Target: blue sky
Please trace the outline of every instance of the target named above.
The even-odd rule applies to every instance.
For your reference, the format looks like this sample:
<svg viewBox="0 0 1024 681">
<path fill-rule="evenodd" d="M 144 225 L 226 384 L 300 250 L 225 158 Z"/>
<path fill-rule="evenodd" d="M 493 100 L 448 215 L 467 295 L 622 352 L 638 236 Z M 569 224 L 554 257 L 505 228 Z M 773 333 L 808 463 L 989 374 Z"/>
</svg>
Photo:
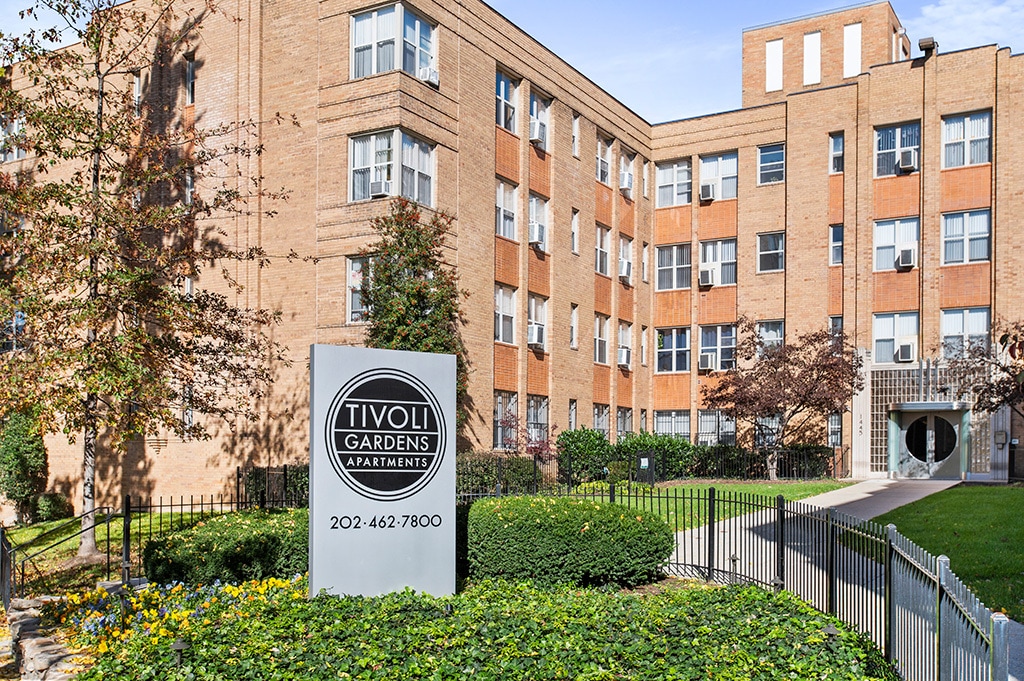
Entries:
<svg viewBox="0 0 1024 681">
<path fill-rule="evenodd" d="M 651 123 L 734 109 L 740 106 L 741 35 L 744 28 L 843 7 L 851 3 L 840 0 L 791 0 L 779 4 L 753 0 L 632 0 L 627 3 L 616 0 L 492 0 L 488 3 Z M 933 36 L 939 43 L 940 52 L 993 43 L 1011 47 L 1015 53 L 1024 51 L 1024 0 L 891 0 L 915 47 L 920 37 Z M 21 32 L 18 11 L 31 4 L 31 0 L 0 0 L 0 30 L 7 34 Z"/>
</svg>

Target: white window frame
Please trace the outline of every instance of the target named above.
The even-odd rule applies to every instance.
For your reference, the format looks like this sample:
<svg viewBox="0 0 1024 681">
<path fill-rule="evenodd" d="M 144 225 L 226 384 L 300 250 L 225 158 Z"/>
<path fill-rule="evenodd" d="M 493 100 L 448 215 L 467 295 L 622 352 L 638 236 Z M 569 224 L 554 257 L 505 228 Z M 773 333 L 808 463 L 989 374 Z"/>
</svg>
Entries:
<svg viewBox="0 0 1024 681">
<path fill-rule="evenodd" d="M 942 310 L 941 322 L 942 344 L 943 359 L 952 359 L 963 356 L 968 348 L 986 348 L 989 342 L 990 330 L 990 307 L 978 307 L 976 308 L 959 308 Z"/>
<path fill-rule="evenodd" d="M 842 447 L 842 413 L 837 413 L 829 414 L 827 424 L 827 445 L 834 448 Z"/>
<path fill-rule="evenodd" d="M 634 171 L 635 162 L 637 155 L 620 146 L 620 168 L 619 170 L 620 188 L 622 183 L 622 178 L 628 174 L 633 175 L 633 180 L 635 184 L 636 178 Z"/>
<path fill-rule="evenodd" d="M 596 225 L 595 232 L 595 271 L 599 274 L 609 277 L 609 259 L 610 237 L 611 232 L 610 228 L 600 225 Z"/>
<path fill-rule="evenodd" d="M 778 39 L 765 42 L 765 93 L 781 91 L 783 88 L 783 80 L 784 44 L 783 39 Z"/>
<path fill-rule="evenodd" d="M 608 438 L 609 434 L 610 406 L 607 404 L 593 403 L 593 429 L 602 433 Z"/>
<path fill-rule="evenodd" d="M 142 111 L 142 84 L 141 73 L 138 71 L 132 71 L 133 87 L 133 114 L 136 118 L 141 117 Z"/>
<path fill-rule="evenodd" d="M 730 285 L 736 285 L 737 277 L 736 238 L 725 239 L 700 242 L 701 260 L 700 265 L 702 269 L 715 269 L 715 286 Z M 723 260 L 723 251 L 727 245 L 730 245 L 734 255 L 732 260 Z M 726 283 L 724 273 L 727 270 L 731 272 L 731 281 Z"/>
<path fill-rule="evenodd" d="M 842 265 L 844 261 L 844 224 L 834 224 L 829 226 L 829 265 L 832 266 Z"/>
<path fill-rule="evenodd" d="M 547 252 L 548 250 L 550 225 L 548 215 L 548 201 L 538 194 L 530 193 L 528 202 L 529 214 L 529 221 L 538 223 L 544 225 L 540 247 L 542 251 Z"/>
<path fill-rule="evenodd" d="M 875 147 L 875 178 L 899 176 L 898 164 L 902 151 L 916 150 L 920 160 L 920 121 L 910 121 L 904 123 L 876 128 L 874 136 Z M 883 136 L 893 135 L 893 146 L 882 149 Z"/>
<path fill-rule="evenodd" d="M 655 363 L 655 373 L 682 373 L 691 371 L 691 327 L 656 328 L 657 345 Z"/>
<path fill-rule="evenodd" d="M 511 345 L 516 345 L 516 289 L 505 285 L 495 284 L 495 342 Z"/>
<path fill-rule="evenodd" d="M 391 196 L 402 196 L 426 206 L 434 206 L 434 179 L 436 175 L 435 148 L 433 144 L 409 134 L 400 129 L 390 129 L 362 135 L 350 137 L 349 175 L 349 190 L 350 202 L 371 201 L 370 184 L 379 181 L 391 182 Z M 355 165 L 359 161 L 357 149 L 363 140 L 368 140 L 367 164 Z M 366 172 L 366 196 L 357 196 L 357 175 Z M 377 148 L 386 142 L 387 147 Z"/>
<path fill-rule="evenodd" d="M 736 426 L 735 419 L 717 410 L 698 410 L 697 444 L 709 446 L 722 445 L 736 445 Z"/>
<path fill-rule="evenodd" d="M 353 15 L 351 21 L 350 78 L 357 79 L 399 70 L 419 79 L 419 69 L 434 69 L 437 62 L 437 26 L 401 3 L 396 3 Z M 370 63 L 367 71 L 361 73 L 358 67 L 362 62 L 357 55 L 357 51 L 369 49 Z M 368 34 L 363 41 L 358 36 L 358 25 L 363 19 L 368 20 Z M 392 20 L 389 34 L 381 19 L 384 14 L 391 14 Z M 384 55 L 390 46 L 390 64 L 384 63 Z"/>
<path fill-rule="evenodd" d="M 716 200 L 736 199 L 738 195 L 738 151 L 730 151 L 717 154 L 701 156 L 700 161 L 699 183 L 704 184 L 715 184 L 715 194 Z"/>
<path fill-rule="evenodd" d="M 538 325 L 546 331 L 543 334 L 544 339 L 541 350 L 546 351 L 548 347 L 548 334 L 546 330 L 547 306 L 548 299 L 534 294 L 528 294 L 528 324 L 534 325 Z"/>
<path fill-rule="evenodd" d="M 640 353 L 640 361 L 642 366 L 647 366 L 648 335 L 649 331 L 647 326 L 641 326 Z"/>
<path fill-rule="evenodd" d="M 873 352 L 872 359 L 874 364 L 893 364 L 896 346 L 905 342 L 918 343 L 919 335 L 919 313 L 915 311 L 878 314 L 873 315 Z M 891 348 L 887 348 L 884 344 L 891 344 Z"/>
<path fill-rule="evenodd" d="M 656 208 L 661 208 L 686 205 L 692 203 L 692 164 L 690 159 L 681 159 L 673 162 L 657 164 L 656 169 Z"/>
<path fill-rule="evenodd" d="M 818 31 L 809 33 L 803 35 L 803 85 L 807 86 L 821 83 L 821 32 Z"/>
<path fill-rule="evenodd" d="M 648 198 L 649 194 L 649 186 L 650 164 L 649 160 L 643 159 L 641 174 L 642 188 L 642 194 L 644 198 Z"/>
<path fill-rule="evenodd" d="M 862 26 L 860 22 L 844 25 L 843 42 L 843 78 L 849 78 L 858 76 L 862 71 Z"/>
<path fill-rule="evenodd" d="M 874 272 L 896 270 L 895 262 L 900 250 L 910 247 L 918 249 L 920 238 L 919 218 L 914 217 L 876 221 L 874 231 Z"/>
<path fill-rule="evenodd" d="M 614 140 L 598 134 L 597 138 L 596 159 L 596 169 L 595 174 L 597 181 L 610 186 L 611 181 L 610 168 L 612 156 L 612 148 Z"/>
<path fill-rule="evenodd" d="M 967 264 L 977 262 L 988 262 L 991 258 L 991 214 L 989 209 L 942 214 L 943 238 L 942 261 L 943 265 Z M 979 243 L 984 243 L 984 257 L 974 257 L 974 247 Z M 950 250 L 955 248 L 959 243 L 960 259 L 950 258 Z"/>
<path fill-rule="evenodd" d="M 194 105 L 196 100 L 196 66 L 194 53 L 185 55 L 185 81 L 184 85 L 185 95 L 185 105 Z"/>
<path fill-rule="evenodd" d="M 654 433 L 661 435 L 668 435 L 690 442 L 691 412 L 688 410 L 656 410 L 654 413 Z"/>
<path fill-rule="evenodd" d="M 541 127 L 541 142 L 535 147 L 544 151 L 548 151 L 548 141 L 550 138 L 550 119 L 549 112 L 551 104 L 551 100 L 536 92 L 531 92 L 530 97 L 530 112 L 531 128 L 534 121 L 538 122 Z"/>
<path fill-rule="evenodd" d="M 633 432 L 633 409 L 630 407 L 623 407 L 619 406 L 617 409 L 617 427 L 616 429 L 617 439 L 623 438 L 627 435 Z"/>
<path fill-rule="evenodd" d="M 549 435 L 549 398 L 545 396 L 528 394 L 526 416 L 527 437 L 530 444 L 541 443 L 547 440 Z"/>
<path fill-rule="evenodd" d="M 496 125 L 512 133 L 517 135 L 516 122 L 516 116 L 518 97 L 519 82 L 498 69 L 496 73 Z"/>
<path fill-rule="evenodd" d="M 700 325 L 700 354 L 710 353 L 715 355 L 714 370 L 723 371 L 735 368 L 736 364 L 736 338 L 737 328 L 735 324 L 724 324 L 720 325 Z"/>
<path fill-rule="evenodd" d="M 943 160 L 942 168 L 954 168 L 991 163 L 991 112 L 983 111 L 942 118 Z M 960 163 L 955 160 L 956 150 L 959 146 Z M 958 125 L 959 131 L 955 130 Z"/>
<path fill-rule="evenodd" d="M 829 134 L 829 174 L 842 174 L 845 170 L 845 137 L 844 132 L 835 132 Z"/>
<path fill-rule="evenodd" d="M 436 62 L 436 27 L 418 14 L 399 4 L 398 6 L 402 15 L 400 23 L 402 34 L 401 70 L 414 77 L 419 78 L 419 69 L 434 69 Z M 424 41 L 428 45 L 424 49 Z"/>
<path fill-rule="evenodd" d="M 784 344 L 785 330 L 785 325 L 784 320 L 772 320 L 758 322 L 757 327 L 758 334 L 762 347 L 767 348 L 782 346 Z"/>
<path fill-rule="evenodd" d="M 568 430 L 575 430 L 578 426 L 578 407 L 576 399 L 570 399 L 568 407 Z"/>
<path fill-rule="evenodd" d="M 633 276 L 632 272 L 634 263 L 633 254 L 633 240 L 626 236 L 620 234 L 619 239 L 619 262 L 620 272 L 623 263 L 628 263 L 630 271 L 630 275 L 627 281 L 631 284 L 633 280 Z"/>
<path fill-rule="evenodd" d="M 493 450 L 506 450 L 516 440 L 511 428 L 507 430 L 503 423 L 507 417 L 516 417 L 518 413 L 518 394 L 511 391 L 504 391 L 494 390 L 493 430 Z"/>
<path fill-rule="evenodd" d="M 183 204 L 187 206 L 192 206 L 195 198 L 195 172 L 193 167 L 189 166 L 184 169 L 183 186 Z"/>
<path fill-rule="evenodd" d="M 570 348 L 575 350 L 578 349 L 579 343 L 579 309 L 577 304 L 572 303 L 570 309 L 569 336 L 569 344 Z"/>
<path fill-rule="evenodd" d="M 10 119 L 0 127 L 0 163 L 24 159 L 27 154 L 26 149 L 18 143 L 17 139 L 21 135 L 25 125 L 25 119 L 19 115 Z"/>
<path fill-rule="evenodd" d="M 758 250 L 757 269 L 757 273 L 771 273 L 785 271 L 785 232 L 771 232 L 769 233 L 762 233 L 757 235 L 757 246 Z M 765 259 L 771 259 L 773 258 L 777 259 L 777 266 L 773 267 L 765 267 Z M 778 242 L 775 244 L 770 243 L 771 239 L 778 237 Z"/>
<path fill-rule="evenodd" d="M 778 184 L 785 182 L 785 144 L 780 142 L 775 144 L 758 146 L 758 186 Z"/>
<path fill-rule="evenodd" d="M 570 225 L 570 240 L 571 252 L 577 256 L 579 253 L 579 210 L 574 208 L 572 211 Z"/>
<path fill-rule="evenodd" d="M 580 140 L 580 114 L 574 112 L 572 116 L 571 137 L 571 150 L 574 157 L 579 158 Z"/>
<path fill-rule="evenodd" d="M 351 324 L 364 323 L 368 321 L 369 306 L 366 302 L 363 295 L 363 289 L 372 277 L 372 256 L 347 256 L 347 284 L 348 292 L 347 301 L 348 305 L 347 316 L 347 323 Z"/>
<path fill-rule="evenodd" d="M 618 349 L 629 349 L 632 356 L 632 324 L 621 320 L 618 321 Z M 632 366 L 632 360 L 629 365 Z"/>
<path fill-rule="evenodd" d="M 779 432 L 781 428 L 781 414 L 772 414 L 774 415 L 756 417 L 754 425 L 754 444 L 755 448 L 761 448 L 772 447 L 777 444 Z"/>
<path fill-rule="evenodd" d="M 656 291 L 662 291 L 690 289 L 692 285 L 692 247 L 690 243 L 683 243 L 656 247 Z"/>
<path fill-rule="evenodd" d="M 595 314 L 594 337 L 594 363 L 605 365 L 609 365 L 608 350 L 609 317 L 601 314 Z"/>
<path fill-rule="evenodd" d="M 518 187 L 514 184 L 501 178 L 496 178 L 496 187 L 495 234 L 513 241 L 517 241 L 518 227 L 517 221 Z"/>
</svg>

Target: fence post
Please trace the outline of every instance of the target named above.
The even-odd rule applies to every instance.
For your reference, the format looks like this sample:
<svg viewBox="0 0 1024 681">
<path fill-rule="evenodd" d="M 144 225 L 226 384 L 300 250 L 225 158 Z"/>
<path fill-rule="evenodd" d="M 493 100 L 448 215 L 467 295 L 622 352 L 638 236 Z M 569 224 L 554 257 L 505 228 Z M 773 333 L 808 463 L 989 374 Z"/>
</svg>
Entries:
<svg viewBox="0 0 1024 681">
<path fill-rule="evenodd" d="M 837 528 L 835 518 L 836 511 L 834 507 L 830 507 L 827 511 L 827 542 L 826 546 L 827 558 L 827 612 L 835 616 L 837 609 L 836 603 L 837 591 L 836 569 L 837 541 Z"/>
<path fill-rule="evenodd" d="M 946 588 L 950 572 L 949 567 L 949 558 L 944 555 L 940 555 L 937 560 L 936 614 L 936 677 L 939 681 L 952 680 L 950 676 L 951 668 L 951 652 L 946 644 L 947 634 L 944 630 L 944 614 L 946 607 Z"/>
<path fill-rule="evenodd" d="M 2 580 L 2 584 L 0 584 L 0 598 L 4 607 L 5 612 L 9 610 L 11 594 L 10 593 L 10 553 L 8 549 L 8 542 L 6 538 L 6 530 L 0 525 L 0 580 Z"/>
<path fill-rule="evenodd" d="M 502 485 L 503 463 L 503 459 L 499 457 L 496 460 L 497 473 L 496 478 L 496 484 L 495 497 L 502 497 Z"/>
<path fill-rule="evenodd" d="M 288 507 L 288 465 L 284 464 L 282 468 L 282 491 L 281 506 Z"/>
<path fill-rule="evenodd" d="M 609 502 L 614 504 L 615 500 L 615 482 L 609 482 Z"/>
<path fill-rule="evenodd" d="M 777 591 L 781 591 L 785 586 L 785 531 L 784 527 L 785 519 L 785 498 L 781 494 L 776 497 L 776 573 L 775 583 Z"/>
<path fill-rule="evenodd" d="M 891 523 L 886 526 L 886 536 L 884 564 L 884 652 L 886 661 L 891 663 L 893 659 L 893 643 L 894 613 L 895 601 L 893 591 L 893 581 L 894 553 L 893 544 L 897 526 Z"/>
<path fill-rule="evenodd" d="M 131 564 L 131 496 L 125 494 L 123 510 L 122 563 L 121 579 L 122 583 L 122 592 L 127 588 L 131 580 L 130 576 Z"/>
<path fill-rule="evenodd" d="M 536 495 L 538 491 L 538 457 L 536 453 L 532 454 L 533 462 L 533 494 Z"/>
<path fill-rule="evenodd" d="M 241 508 L 241 491 L 242 469 L 240 466 L 236 466 L 236 492 L 235 496 L 236 510 Z"/>
<path fill-rule="evenodd" d="M 1008 632 L 1008 617 L 1002 613 L 993 613 L 991 617 L 991 652 L 992 656 L 991 667 L 991 681 L 1007 681 L 1008 677 L 1009 657 Z"/>
<path fill-rule="evenodd" d="M 715 547 L 716 525 L 716 491 L 714 487 L 710 487 L 708 491 L 708 535 L 707 546 L 706 569 L 707 570 L 706 579 L 709 583 L 713 581 L 713 572 L 715 565 Z"/>
<path fill-rule="evenodd" d="M 266 508 L 267 498 L 267 494 L 266 483 L 259 491 L 259 507 L 261 510 Z"/>
</svg>

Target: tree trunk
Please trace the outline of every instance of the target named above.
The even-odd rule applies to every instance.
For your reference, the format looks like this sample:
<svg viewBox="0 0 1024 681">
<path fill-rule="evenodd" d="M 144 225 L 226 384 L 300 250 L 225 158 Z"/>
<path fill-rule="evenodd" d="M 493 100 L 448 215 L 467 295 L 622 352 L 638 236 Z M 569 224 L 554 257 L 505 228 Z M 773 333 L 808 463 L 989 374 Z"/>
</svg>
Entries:
<svg viewBox="0 0 1024 681">
<path fill-rule="evenodd" d="M 79 558 L 90 558 L 98 555 L 95 534 L 95 464 L 97 431 L 95 425 L 95 413 L 98 402 L 96 393 L 88 393 L 86 400 L 87 422 L 83 439 L 83 496 L 80 544 L 78 554 Z"/>
<path fill-rule="evenodd" d="M 767 467 L 768 479 L 775 482 L 778 478 L 778 472 L 777 470 L 778 466 L 779 450 L 775 447 L 768 448 L 767 459 Z"/>
</svg>

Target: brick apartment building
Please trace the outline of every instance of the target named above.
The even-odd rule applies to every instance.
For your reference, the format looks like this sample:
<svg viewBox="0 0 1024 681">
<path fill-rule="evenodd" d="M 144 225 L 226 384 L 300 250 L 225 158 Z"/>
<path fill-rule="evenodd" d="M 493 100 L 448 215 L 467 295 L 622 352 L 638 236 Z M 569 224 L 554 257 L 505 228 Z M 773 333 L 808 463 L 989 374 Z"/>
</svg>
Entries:
<svg viewBox="0 0 1024 681">
<path fill-rule="evenodd" d="M 768 340 L 829 327 L 845 329 L 866 359 L 866 386 L 846 411 L 821 424 L 828 443 L 848 449 L 854 476 L 930 476 L 1006 480 L 1021 424 L 1011 426 L 1009 413 L 978 415 L 942 374 L 943 349 L 986 334 L 997 319 L 1016 319 L 1024 308 L 1024 256 L 1017 219 L 1024 214 L 1024 60 L 995 45 L 910 59 L 911 42 L 887 1 L 745 30 L 743 37 L 743 109 L 651 125 L 479 0 L 415 0 L 379 5 L 357 0 L 240 4 L 240 21 L 214 15 L 189 54 L 194 99 L 178 101 L 185 115 L 210 125 L 237 119 L 270 120 L 276 111 L 294 115 L 299 125 L 264 125 L 257 171 L 268 187 L 286 186 L 292 194 L 274 219 L 240 216 L 233 227 L 240 245 L 259 244 L 270 252 L 315 254 L 316 260 L 239 273 L 249 303 L 284 311 L 276 338 L 290 347 L 295 364 L 281 369 L 261 424 L 198 443 L 156 437 L 137 442 L 127 456 L 100 461 L 99 496 L 126 493 L 179 494 L 232 488 L 237 464 L 275 465 L 306 459 L 308 436 L 307 350 L 309 343 L 360 344 L 364 330 L 359 287 L 367 264 L 358 254 L 376 239 L 368 221 L 387 210 L 389 196 L 402 195 L 457 217 L 450 255 L 470 296 L 464 307 L 473 409 L 464 444 L 486 450 L 501 441 L 499 419 L 510 409 L 534 428 L 592 426 L 610 435 L 649 429 L 708 443 L 733 441 L 736 425 L 701 404 L 700 388 L 733 363 L 737 319 L 750 317 Z M 81 468 L 77 447 L 50 446 L 54 485 L 74 493 Z"/>
</svg>

